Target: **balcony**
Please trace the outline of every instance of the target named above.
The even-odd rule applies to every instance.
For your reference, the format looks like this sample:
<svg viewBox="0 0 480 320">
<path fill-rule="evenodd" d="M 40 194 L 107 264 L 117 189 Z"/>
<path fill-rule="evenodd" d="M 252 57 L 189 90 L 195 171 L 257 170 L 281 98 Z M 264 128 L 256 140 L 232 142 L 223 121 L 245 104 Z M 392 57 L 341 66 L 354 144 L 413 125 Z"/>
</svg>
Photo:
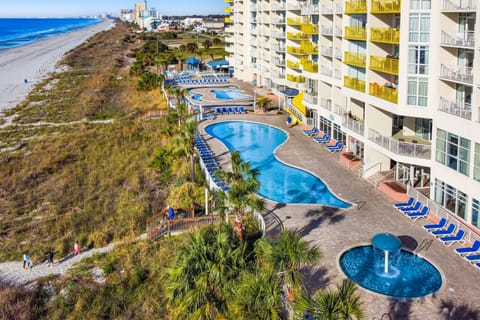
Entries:
<svg viewBox="0 0 480 320">
<path fill-rule="evenodd" d="M 279 58 L 274 58 L 273 60 L 272 58 L 272 63 L 278 66 L 285 66 L 285 60 L 277 59 Z"/>
<path fill-rule="evenodd" d="M 378 1 L 376 0 L 372 0 L 371 3 L 371 13 L 376 14 L 386 14 L 393 13 L 393 14 L 402 12 L 401 11 L 401 1 L 399 0 L 382 0 Z"/>
<path fill-rule="evenodd" d="M 305 93 L 303 99 L 303 101 L 307 102 L 309 104 L 317 105 L 318 103 L 318 94 L 313 92 L 311 93 Z"/>
<path fill-rule="evenodd" d="M 365 68 L 366 64 L 366 56 L 365 54 L 352 52 L 346 51 L 344 54 L 344 58 L 343 62 L 346 64 L 356 66 L 358 67 Z"/>
<path fill-rule="evenodd" d="M 276 2 L 277 3 L 272 3 L 270 4 L 271 10 L 272 11 L 284 11 L 286 8 L 285 4 L 280 3 Z"/>
<path fill-rule="evenodd" d="M 232 3 L 235 1 L 233 0 L 225 0 L 225 3 Z"/>
<path fill-rule="evenodd" d="M 444 0 L 443 2 L 442 11 L 451 12 L 463 12 L 474 11 L 476 10 L 476 6 L 477 0 Z"/>
<path fill-rule="evenodd" d="M 278 39 L 284 39 L 285 37 L 285 33 L 280 31 L 273 31 L 272 29 L 271 36 L 272 37 Z"/>
<path fill-rule="evenodd" d="M 288 60 L 286 62 L 286 66 L 293 69 L 296 69 L 300 70 L 301 68 L 301 66 L 299 62 L 295 62 Z"/>
<path fill-rule="evenodd" d="M 320 101 L 320 105 L 319 103 L 320 107 L 321 107 L 329 111 L 332 111 L 332 100 L 328 99 L 321 98 Z"/>
<path fill-rule="evenodd" d="M 334 113 L 335 114 L 343 117 L 346 113 L 346 109 L 343 107 L 337 104 L 335 104 L 334 107 L 333 111 Z"/>
<path fill-rule="evenodd" d="M 307 55 L 309 54 L 302 49 L 303 48 L 287 46 L 287 53 L 294 55 Z"/>
<path fill-rule="evenodd" d="M 229 13 L 233 12 L 233 7 L 227 7 L 223 10 L 227 13 Z"/>
<path fill-rule="evenodd" d="M 280 52 L 285 52 L 285 46 L 281 45 L 283 46 L 276 45 L 272 45 L 271 48 L 273 51 Z"/>
<path fill-rule="evenodd" d="M 309 61 L 303 64 L 303 70 L 307 72 L 313 73 L 317 73 L 318 71 L 318 64 L 313 62 L 314 61 Z"/>
<path fill-rule="evenodd" d="M 347 129 L 359 135 L 364 136 L 365 136 L 365 127 L 364 123 L 358 120 L 354 119 L 349 116 L 345 116 L 344 118 L 343 116 L 342 126 Z"/>
<path fill-rule="evenodd" d="M 331 69 L 327 67 L 322 65 L 321 67 L 320 74 L 324 75 L 325 76 L 332 77 L 332 71 Z"/>
<path fill-rule="evenodd" d="M 441 45 L 445 46 L 462 47 L 473 48 L 475 44 L 475 34 L 474 32 L 456 33 L 457 34 L 452 33 L 448 33 L 442 30 L 441 37 Z"/>
<path fill-rule="evenodd" d="M 283 73 L 277 72 L 273 72 L 272 70 L 271 75 L 271 77 L 276 79 L 277 80 L 281 80 L 285 79 L 285 74 Z"/>
<path fill-rule="evenodd" d="M 344 76 L 344 87 L 346 87 L 354 90 L 359 91 L 364 93 L 366 85 L 364 80 L 360 80 L 360 79 L 347 76 Z"/>
<path fill-rule="evenodd" d="M 315 35 L 313 34 L 318 34 L 319 30 L 318 25 L 314 24 L 302 24 L 300 30 L 302 32 L 306 34 Z"/>
<path fill-rule="evenodd" d="M 301 4 L 297 2 L 293 2 L 291 3 L 287 3 L 286 5 L 286 9 L 292 11 L 300 11 L 301 9 Z"/>
<path fill-rule="evenodd" d="M 367 12 L 367 5 L 366 0 L 347 0 L 345 3 L 345 9 L 344 13 L 347 14 L 366 14 Z"/>
<path fill-rule="evenodd" d="M 368 139 L 373 142 L 385 149 L 386 149 L 398 155 L 418 158 L 425 159 L 431 159 L 431 146 L 429 145 L 402 141 L 394 138 L 381 135 L 380 133 L 373 129 L 368 129 Z"/>
<path fill-rule="evenodd" d="M 323 46 L 322 44 L 321 49 L 321 55 L 329 57 L 333 57 L 333 51 L 332 47 Z"/>
<path fill-rule="evenodd" d="M 225 17 L 224 20 L 225 23 L 231 23 L 234 21 L 229 17 Z"/>
<path fill-rule="evenodd" d="M 464 119 L 471 120 L 472 118 L 472 114 L 471 105 L 463 102 L 463 106 L 453 101 L 449 101 L 448 99 L 441 97 L 440 96 L 440 101 L 439 105 L 438 110 Z"/>
<path fill-rule="evenodd" d="M 342 37 L 342 33 L 343 35 L 342 31 L 343 31 L 341 26 L 335 26 L 334 33 L 335 36 L 338 37 Z"/>
<path fill-rule="evenodd" d="M 287 39 L 292 40 L 303 40 L 310 39 L 310 37 L 300 32 L 295 33 L 291 32 L 287 32 Z"/>
<path fill-rule="evenodd" d="M 400 38 L 400 29 L 398 28 L 371 28 L 370 41 L 373 42 L 392 44 L 399 44 Z"/>
<path fill-rule="evenodd" d="M 333 27 L 329 26 L 322 25 L 321 28 L 321 34 L 327 36 L 333 36 Z"/>
<path fill-rule="evenodd" d="M 345 39 L 352 40 L 366 41 L 367 37 L 366 33 L 366 29 L 363 27 L 345 27 L 345 31 L 343 36 Z"/>
<path fill-rule="evenodd" d="M 301 14 L 302 16 L 306 16 L 315 15 L 319 13 L 319 9 L 318 5 L 303 5 L 301 10 Z"/>
<path fill-rule="evenodd" d="M 302 20 L 299 18 L 287 18 L 287 25 L 294 26 L 298 26 L 302 25 Z"/>
<path fill-rule="evenodd" d="M 335 6 L 335 14 L 342 14 L 343 12 L 343 4 L 341 3 L 336 3 Z"/>
<path fill-rule="evenodd" d="M 369 94 L 378 98 L 389 101 L 393 103 L 397 103 L 398 101 L 398 91 L 396 88 L 388 87 L 380 85 L 377 83 L 370 83 L 369 86 Z"/>
<path fill-rule="evenodd" d="M 398 75 L 399 73 L 399 59 L 390 58 L 375 56 L 370 56 L 370 64 L 369 69 L 373 70 L 394 75 Z"/>
<path fill-rule="evenodd" d="M 330 4 L 326 4 L 322 5 L 321 14 L 324 15 L 332 15 L 333 13 L 333 5 L 332 3 Z"/>
<path fill-rule="evenodd" d="M 466 67 L 460 68 L 456 66 L 446 66 L 442 64 L 441 66 L 440 73 L 440 78 L 453 81 L 456 82 L 460 82 L 470 84 L 474 83 L 473 82 L 473 68 L 470 67 Z"/>
<path fill-rule="evenodd" d="M 342 74 L 340 69 L 335 69 L 334 72 L 334 78 L 338 80 L 341 80 L 341 76 Z"/>
<path fill-rule="evenodd" d="M 289 74 L 288 73 L 286 79 L 289 81 L 297 83 L 303 83 L 305 82 L 305 78 L 302 76 L 297 76 Z"/>
<path fill-rule="evenodd" d="M 271 24 L 273 24 L 280 25 L 285 24 L 285 19 L 281 18 L 271 18 Z"/>
</svg>

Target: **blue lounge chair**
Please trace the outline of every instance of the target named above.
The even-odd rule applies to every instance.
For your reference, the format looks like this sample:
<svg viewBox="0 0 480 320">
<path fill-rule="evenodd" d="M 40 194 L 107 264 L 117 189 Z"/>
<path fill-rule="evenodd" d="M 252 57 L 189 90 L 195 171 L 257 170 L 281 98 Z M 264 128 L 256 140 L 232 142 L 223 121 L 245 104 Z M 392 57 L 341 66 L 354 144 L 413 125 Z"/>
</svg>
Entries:
<svg viewBox="0 0 480 320">
<path fill-rule="evenodd" d="M 238 107 L 234 107 L 234 113 L 239 114 L 240 112 Z"/>
<path fill-rule="evenodd" d="M 430 231 L 444 228 L 447 222 L 448 221 L 444 218 L 443 218 L 436 224 L 428 224 L 423 226 L 423 227 L 426 231 Z"/>
<path fill-rule="evenodd" d="M 429 208 L 428 206 L 424 206 L 421 211 L 408 212 L 406 213 L 407 217 L 414 221 L 415 221 L 421 218 L 425 218 L 428 216 Z"/>
<path fill-rule="evenodd" d="M 243 106 L 240 106 L 239 109 L 240 113 L 246 113 L 246 112 Z"/>
<path fill-rule="evenodd" d="M 464 256 L 464 257 L 467 261 L 472 262 L 478 260 L 480 260 L 480 254 L 476 254 L 474 255 Z"/>
<path fill-rule="evenodd" d="M 415 200 L 413 197 L 410 197 L 407 202 L 393 204 L 393 207 L 396 208 L 407 207 L 412 206 Z"/>
<path fill-rule="evenodd" d="M 320 130 L 316 127 L 314 127 L 310 130 L 304 130 L 304 134 L 308 135 L 306 136 L 311 136 L 316 135 L 319 131 Z"/>
<path fill-rule="evenodd" d="M 313 138 L 314 142 L 319 143 L 328 143 L 330 140 L 330 136 L 329 134 L 325 134 L 324 136 L 317 138 Z"/>
<path fill-rule="evenodd" d="M 414 212 L 420 210 L 422 203 L 419 201 L 418 201 L 412 206 L 408 207 L 398 208 L 402 213 Z"/>
<path fill-rule="evenodd" d="M 449 224 L 447 228 L 443 229 L 441 229 L 433 230 L 431 233 L 433 236 L 440 237 L 451 235 L 452 235 L 456 228 L 456 225 L 452 223 L 450 224 Z"/>
<path fill-rule="evenodd" d="M 228 110 L 229 114 L 234 114 L 234 111 L 232 107 L 228 107 Z"/>
<path fill-rule="evenodd" d="M 453 251 L 456 251 L 454 252 L 460 255 L 469 254 L 475 253 L 480 250 L 480 240 L 476 240 L 470 247 L 463 247 L 457 248 Z"/>
<path fill-rule="evenodd" d="M 226 107 L 222 107 L 222 113 L 224 114 L 228 114 L 228 111 Z"/>
<path fill-rule="evenodd" d="M 324 146 L 326 147 L 324 148 L 330 152 L 335 152 L 343 150 L 343 143 L 337 141 L 335 145 L 331 146 L 333 145 Z"/>
<path fill-rule="evenodd" d="M 457 233 L 454 235 L 441 237 L 439 240 L 442 241 L 444 245 L 449 246 L 453 244 L 454 243 L 458 242 L 463 244 L 464 242 L 465 231 L 463 229 L 459 229 Z"/>
</svg>

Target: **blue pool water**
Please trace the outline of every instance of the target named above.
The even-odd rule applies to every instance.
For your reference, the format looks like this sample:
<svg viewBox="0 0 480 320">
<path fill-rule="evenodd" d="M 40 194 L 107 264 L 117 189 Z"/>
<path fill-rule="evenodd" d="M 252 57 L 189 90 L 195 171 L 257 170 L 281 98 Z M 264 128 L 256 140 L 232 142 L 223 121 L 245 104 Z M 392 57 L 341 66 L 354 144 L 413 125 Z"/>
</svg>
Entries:
<svg viewBox="0 0 480 320">
<path fill-rule="evenodd" d="M 227 100 L 236 99 L 245 99 L 250 98 L 250 96 L 246 94 L 241 93 L 241 91 L 239 90 L 227 90 L 224 89 L 220 90 L 211 90 L 211 92 L 215 93 L 217 99 L 223 99 Z"/>
<path fill-rule="evenodd" d="M 416 298 L 425 296 L 434 293 L 439 290 L 442 284 L 442 278 L 439 271 L 428 261 L 407 251 L 401 250 L 398 257 L 390 262 L 389 273 L 385 275 L 384 271 L 385 262 L 380 265 L 376 265 L 375 261 L 379 259 L 383 262 L 383 256 L 375 257 L 375 251 L 372 246 L 359 246 L 345 252 L 340 259 L 340 265 L 346 276 L 361 286 L 367 289 L 378 293 L 397 298 Z"/>
<path fill-rule="evenodd" d="M 250 167 L 259 170 L 260 174 L 258 178 L 261 185 L 259 195 L 279 203 L 318 204 L 341 208 L 347 208 L 351 205 L 341 200 L 331 193 L 323 181 L 317 177 L 303 170 L 286 165 L 277 160 L 274 154 L 274 150 L 287 140 L 287 134 L 283 131 L 273 127 L 257 123 L 238 121 L 229 121 L 209 125 L 204 129 L 207 133 L 223 142 L 229 151 L 240 151 L 242 160 L 250 162 Z"/>
<path fill-rule="evenodd" d="M 202 95 L 200 94 L 193 94 L 191 97 L 192 99 L 198 101 L 202 100 Z"/>
</svg>

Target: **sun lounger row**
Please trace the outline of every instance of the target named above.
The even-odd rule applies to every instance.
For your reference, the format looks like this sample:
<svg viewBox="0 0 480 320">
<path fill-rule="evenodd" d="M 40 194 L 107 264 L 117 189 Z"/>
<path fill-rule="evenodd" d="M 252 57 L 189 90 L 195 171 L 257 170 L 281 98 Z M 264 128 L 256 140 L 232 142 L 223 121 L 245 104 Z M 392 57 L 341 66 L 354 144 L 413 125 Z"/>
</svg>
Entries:
<svg viewBox="0 0 480 320">
<path fill-rule="evenodd" d="M 226 79 L 192 79 L 188 80 L 178 80 L 178 83 L 181 84 L 185 85 L 196 84 L 223 84 L 228 83 L 228 80 Z"/>
<path fill-rule="evenodd" d="M 243 106 L 238 107 L 236 106 L 234 107 L 216 107 L 215 110 L 215 114 L 219 115 L 226 114 L 243 114 L 247 112 Z"/>
<path fill-rule="evenodd" d="M 209 176 L 218 187 L 223 189 L 224 191 L 228 191 L 230 188 L 224 180 L 219 179 L 215 176 L 215 172 L 221 169 L 214 157 L 213 153 L 208 146 L 204 140 L 200 135 L 196 135 L 194 139 L 194 143 L 195 147 L 199 154 L 204 167 L 207 172 Z"/>
</svg>

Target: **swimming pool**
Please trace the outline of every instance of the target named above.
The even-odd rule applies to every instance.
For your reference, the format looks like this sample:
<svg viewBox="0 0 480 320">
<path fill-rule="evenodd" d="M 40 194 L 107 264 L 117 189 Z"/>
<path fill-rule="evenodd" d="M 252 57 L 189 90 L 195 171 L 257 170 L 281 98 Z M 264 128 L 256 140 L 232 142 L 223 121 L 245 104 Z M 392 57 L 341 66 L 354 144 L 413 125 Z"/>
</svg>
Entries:
<svg viewBox="0 0 480 320">
<path fill-rule="evenodd" d="M 218 90 L 211 90 L 212 93 L 214 93 L 217 99 L 223 99 L 227 100 L 238 99 L 246 99 L 250 98 L 250 96 L 241 92 L 243 91 L 239 90 L 226 90 L 224 89 L 220 90 L 216 89 Z"/>
<path fill-rule="evenodd" d="M 323 181 L 309 172 L 286 165 L 278 160 L 274 155 L 275 149 L 286 141 L 287 135 L 284 131 L 267 125 L 257 123 L 241 121 L 228 121 L 210 125 L 205 128 L 206 133 L 222 141 L 229 151 L 239 150 L 242 160 L 250 162 L 251 167 L 259 170 L 260 174 L 258 178 L 261 185 L 259 195 L 276 202 L 292 204 L 319 204 L 342 208 L 349 208 L 350 204 L 341 200 L 331 193 Z"/>
</svg>

